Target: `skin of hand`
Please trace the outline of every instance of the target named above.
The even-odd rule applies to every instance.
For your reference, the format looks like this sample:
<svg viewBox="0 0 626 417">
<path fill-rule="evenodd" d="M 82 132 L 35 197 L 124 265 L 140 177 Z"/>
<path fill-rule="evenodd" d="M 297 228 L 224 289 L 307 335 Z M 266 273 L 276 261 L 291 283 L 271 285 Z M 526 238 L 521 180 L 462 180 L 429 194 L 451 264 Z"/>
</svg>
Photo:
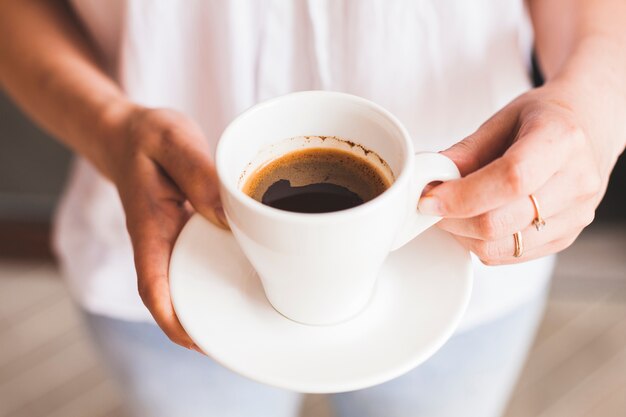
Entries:
<svg viewBox="0 0 626 417">
<path fill-rule="evenodd" d="M 444 183 L 431 189 L 420 200 L 419 211 L 444 216 L 438 227 L 451 233 L 464 246 L 476 254 L 485 264 L 494 265 L 522 262 L 557 252 L 571 245 L 584 228 L 593 221 L 595 210 L 604 195 L 611 170 L 624 147 L 626 132 L 626 120 L 612 125 L 615 137 L 601 137 L 604 127 L 613 120 L 605 116 L 601 99 L 592 103 L 593 96 L 584 93 L 573 83 L 557 80 L 520 96 L 482 125 L 475 133 L 443 152 L 458 165 L 464 178 Z M 529 196 L 531 192 L 537 198 L 546 227 L 538 232 L 531 223 L 537 214 Z M 515 246 L 512 234 L 521 230 L 524 249 L 522 257 L 514 257 Z"/>
<path fill-rule="evenodd" d="M 626 77 L 626 25 L 626 4 L 621 0 L 606 0 L 599 2 L 580 0 L 527 0 L 535 34 L 535 46 L 543 72 L 547 79 L 546 85 L 521 95 L 488 120 L 474 133 L 444 152 L 458 165 L 463 177 L 429 189 L 419 201 L 420 212 L 444 216 L 439 227 L 453 234 L 460 243 L 473 252 L 486 264 L 493 265 L 522 262 L 557 252 L 571 245 L 583 228 L 593 221 L 595 211 L 605 192 L 611 171 L 626 145 Z M 529 194 L 535 195 L 546 223 L 543 230 L 537 231 L 532 224 L 536 214 Z M 515 247 L 513 233 L 521 232 L 524 249 L 522 257 L 514 257 Z"/>
<path fill-rule="evenodd" d="M 168 274 L 170 255 L 178 234 L 193 212 L 197 211 L 215 224 L 224 228 L 228 227 L 220 202 L 216 172 L 208 152 L 208 145 L 199 127 L 187 117 L 172 110 L 159 109 L 133 108 L 124 119 L 118 139 L 107 159 L 110 177 L 117 187 L 126 215 L 127 228 L 133 244 L 139 294 L 159 326 L 173 342 L 188 348 L 200 351 L 183 329 L 174 312 L 170 297 Z"/>
</svg>

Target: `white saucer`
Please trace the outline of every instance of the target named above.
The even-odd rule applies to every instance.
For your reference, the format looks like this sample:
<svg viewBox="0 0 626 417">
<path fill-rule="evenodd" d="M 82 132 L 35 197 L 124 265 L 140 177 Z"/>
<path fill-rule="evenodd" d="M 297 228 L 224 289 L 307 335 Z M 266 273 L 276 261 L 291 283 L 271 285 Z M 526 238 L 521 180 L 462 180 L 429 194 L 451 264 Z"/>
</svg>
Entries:
<svg viewBox="0 0 626 417">
<path fill-rule="evenodd" d="M 181 323 L 191 337 L 204 352 L 227 368 L 256 381 L 295 391 L 314 393 L 344 392 L 372 386 L 397 377 L 425 361 L 444 344 L 458 325 L 469 301 L 473 281 L 470 255 L 449 235 L 433 227 L 401 249 L 391 253 L 382 270 L 374 296 L 364 311 L 349 321 L 333 326 L 308 326 L 291 321 L 274 310 L 267 300 L 255 272 L 240 250 L 231 233 L 217 228 L 196 214 L 183 229 L 173 251 L 170 269 L 170 281 L 173 304 Z"/>
</svg>

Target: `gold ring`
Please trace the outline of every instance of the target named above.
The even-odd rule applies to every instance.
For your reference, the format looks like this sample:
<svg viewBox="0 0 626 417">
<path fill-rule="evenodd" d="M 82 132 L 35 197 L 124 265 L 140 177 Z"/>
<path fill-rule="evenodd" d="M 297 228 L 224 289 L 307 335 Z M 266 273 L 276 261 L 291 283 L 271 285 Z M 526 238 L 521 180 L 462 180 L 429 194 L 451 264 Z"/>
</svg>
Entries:
<svg viewBox="0 0 626 417">
<path fill-rule="evenodd" d="M 524 248 L 523 249 L 523 244 L 521 231 L 517 231 L 519 232 L 514 233 L 513 237 L 514 237 L 515 246 L 514 257 L 518 258 L 522 256 Z"/>
<path fill-rule="evenodd" d="M 540 213 L 539 204 L 536 198 L 533 194 L 530 194 L 529 197 L 531 200 L 533 204 L 535 210 L 535 214 L 536 216 L 533 221 L 532 223 L 535 227 L 537 231 L 540 231 L 545 227 L 546 223 L 544 219 L 543 219 Z"/>
</svg>

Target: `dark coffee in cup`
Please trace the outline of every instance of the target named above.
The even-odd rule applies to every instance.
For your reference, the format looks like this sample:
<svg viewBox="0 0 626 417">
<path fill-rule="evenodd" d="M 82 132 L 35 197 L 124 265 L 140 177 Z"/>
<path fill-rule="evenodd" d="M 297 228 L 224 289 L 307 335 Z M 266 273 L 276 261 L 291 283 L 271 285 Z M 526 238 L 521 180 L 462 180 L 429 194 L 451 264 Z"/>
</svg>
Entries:
<svg viewBox="0 0 626 417">
<path fill-rule="evenodd" d="M 332 148 L 306 148 L 287 153 L 265 164 L 252 173 L 241 188 L 247 195 L 268 206 L 283 210 L 304 213 L 324 213 L 348 209 L 362 204 L 373 199 L 385 191 L 392 184 L 376 165 L 367 159 L 342 149 Z"/>
</svg>

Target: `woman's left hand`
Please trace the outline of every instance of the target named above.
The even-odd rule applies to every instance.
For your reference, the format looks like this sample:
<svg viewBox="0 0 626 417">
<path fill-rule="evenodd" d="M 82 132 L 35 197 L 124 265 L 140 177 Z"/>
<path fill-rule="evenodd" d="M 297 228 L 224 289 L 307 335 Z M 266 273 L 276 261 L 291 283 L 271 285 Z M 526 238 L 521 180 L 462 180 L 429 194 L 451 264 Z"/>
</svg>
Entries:
<svg viewBox="0 0 626 417">
<path fill-rule="evenodd" d="M 442 153 L 456 162 L 464 178 L 444 183 L 429 190 L 420 200 L 419 208 L 422 213 L 444 216 L 439 227 L 453 234 L 458 241 L 478 256 L 485 264 L 492 265 L 521 262 L 561 251 L 571 245 L 584 228 L 593 221 L 595 211 L 604 194 L 611 171 L 619 155 L 624 149 L 625 121 L 617 122 L 620 118 L 610 117 L 617 112 L 605 106 L 600 96 L 595 103 L 589 93 L 574 94 L 572 86 L 564 82 L 554 82 L 521 95 L 486 122 L 472 135 Z M 533 224 L 536 214 L 530 194 L 536 198 L 546 226 L 539 231 Z M 514 233 L 519 231 L 522 237 L 523 253 L 515 258 Z"/>
</svg>

